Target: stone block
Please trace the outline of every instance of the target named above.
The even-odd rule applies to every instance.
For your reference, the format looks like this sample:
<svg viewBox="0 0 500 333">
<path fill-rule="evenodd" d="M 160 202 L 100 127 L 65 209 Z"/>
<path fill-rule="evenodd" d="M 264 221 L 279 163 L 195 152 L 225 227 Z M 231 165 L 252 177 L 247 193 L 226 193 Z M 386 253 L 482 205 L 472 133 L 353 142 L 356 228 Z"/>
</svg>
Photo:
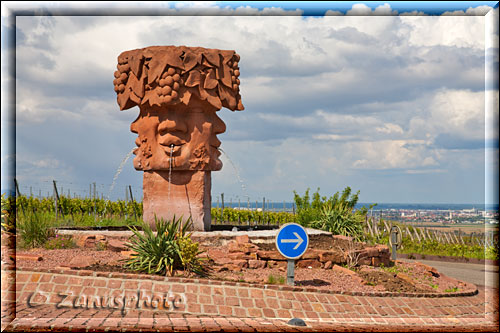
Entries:
<svg viewBox="0 0 500 333">
<path fill-rule="evenodd" d="M 267 263 L 267 267 L 270 268 L 286 268 L 287 264 L 287 262 L 286 261 L 282 261 L 268 260 Z"/>
<path fill-rule="evenodd" d="M 250 240 L 248 235 L 239 235 L 241 236 L 236 236 L 235 240 L 236 240 L 237 243 L 250 243 Z"/>
<path fill-rule="evenodd" d="M 266 266 L 266 261 L 262 260 L 248 260 L 248 268 L 252 269 L 256 269 L 265 268 Z"/>
<path fill-rule="evenodd" d="M 78 255 L 74 257 L 67 263 L 64 263 L 60 265 L 64 267 L 77 268 L 82 268 L 94 265 L 97 261 L 96 259 L 90 256 L 86 256 Z"/>
<path fill-rule="evenodd" d="M 129 249 L 125 244 L 125 242 L 117 239 L 109 239 L 107 243 L 107 248 L 112 251 L 115 252 L 127 251 Z"/>
<path fill-rule="evenodd" d="M 307 260 L 298 260 L 297 263 L 297 267 L 306 268 L 321 268 L 321 262 L 317 260 L 309 259 L 305 259 Z"/>
<path fill-rule="evenodd" d="M 288 259 L 283 256 L 277 251 L 266 251 L 260 250 L 258 251 L 257 252 L 257 256 L 259 259 L 268 260 L 281 261 L 285 261 Z"/>
<path fill-rule="evenodd" d="M 379 248 L 377 247 L 367 247 L 366 249 L 365 247 L 366 256 L 370 257 L 374 257 L 379 256 Z"/>
<path fill-rule="evenodd" d="M 337 263 L 339 264 L 345 262 L 344 253 L 340 251 L 321 251 L 319 255 L 319 261 L 323 263 L 330 261 L 333 263 Z"/>
</svg>

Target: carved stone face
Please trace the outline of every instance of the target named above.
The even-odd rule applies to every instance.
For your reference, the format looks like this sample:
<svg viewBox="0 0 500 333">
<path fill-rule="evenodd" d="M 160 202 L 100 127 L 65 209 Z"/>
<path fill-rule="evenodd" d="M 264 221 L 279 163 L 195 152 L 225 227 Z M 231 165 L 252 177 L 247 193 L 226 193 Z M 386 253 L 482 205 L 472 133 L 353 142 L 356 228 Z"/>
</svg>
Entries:
<svg viewBox="0 0 500 333">
<path fill-rule="evenodd" d="M 131 125 L 131 131 L 139 135 L 135 142 L 138 147 L 135 151 L 134 166 L 136 170 L 169 170 L 171 164 L 173 170 L 206 170 L 217 171 L 222 168 L 222 163 L 219 159 L 220 153 L 217 148 L 222 144 L 215 135 L 225 132 L 226 128 L 225 124 L 216 114 L 215 110 L 209 110 L 196 107 L 188 107 L 181 105 L 165 108 L 142 108 L 138 117 Z"/>
</svg>

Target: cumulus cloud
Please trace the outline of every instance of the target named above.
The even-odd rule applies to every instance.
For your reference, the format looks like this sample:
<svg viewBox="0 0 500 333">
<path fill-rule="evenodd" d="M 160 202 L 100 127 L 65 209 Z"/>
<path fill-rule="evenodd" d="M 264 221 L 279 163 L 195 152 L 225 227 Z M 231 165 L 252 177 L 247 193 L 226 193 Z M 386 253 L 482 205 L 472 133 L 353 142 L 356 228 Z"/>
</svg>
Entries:
<svg viewBox="0 0 500 333">
<path fill-rule="evenodd" d="M 378 15 L 383 16 L 392 15 L 396 15 L 398 14 L 396 10 L 392 10 L 390 5 L 387 3 L 384 4 L 376 7 L 376 8 L 372 10 L 371 8 L 364 4 L 360 3 L 356 4 L 353 4 L 352 9 L 347 11 L 345 15 L 357 15 L 361 16 L 372 15 Z"/>
<path fill-rule="evenodd" d="M 493 8 L 487 5 L 481 5 L 483 6 L 474 7 L 470 7 L 466 10 L 465 11 L 461 10 L 451 11 L 453 12 L 447 11 L 442 14 L 444 16 L 458 16 L 462 15 L 473 16 L 483 16 L 487 14 Z"/>
</svg>

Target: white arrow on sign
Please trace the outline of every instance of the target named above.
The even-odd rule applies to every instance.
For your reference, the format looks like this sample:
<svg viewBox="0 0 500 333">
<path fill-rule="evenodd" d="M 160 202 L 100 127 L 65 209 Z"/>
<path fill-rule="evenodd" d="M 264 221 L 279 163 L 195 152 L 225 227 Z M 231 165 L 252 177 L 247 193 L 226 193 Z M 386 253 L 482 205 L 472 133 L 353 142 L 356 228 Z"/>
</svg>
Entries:
<svg viewBox="0 0 500 333">
<path fill-rule="evenodd" d="M 297 243 L 293 249 L 294 250 L 296 250 L 302 243 L 304 241 L 297 232 L 293 232 L 294 236 L 295 234 L 296 239 L 281 239 L 281 243 Z"/>
</svg>

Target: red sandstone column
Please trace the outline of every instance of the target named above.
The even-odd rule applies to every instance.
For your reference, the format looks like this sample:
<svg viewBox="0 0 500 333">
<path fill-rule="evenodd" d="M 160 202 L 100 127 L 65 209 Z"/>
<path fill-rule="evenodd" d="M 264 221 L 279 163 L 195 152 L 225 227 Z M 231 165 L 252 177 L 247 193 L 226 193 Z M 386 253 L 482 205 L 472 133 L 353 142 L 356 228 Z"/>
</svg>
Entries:
<svg viewBox="0 0 500 333">
<path fill-rule="evenodd" d="M 192 217 L 194 230 L 210 230 L 211 216 L 211 171 L 217 171 L 221 169 L 218 134 L 225 132 L 225 124 L 215 113 L 223 107 L 233 110 L 244 110 L 239 92 L 239 56 L 233 51 L 199 48 L 167 46 L 155 46 L 124 52 L 118 56 L 118 64 L 114 82 L 117 99 L 121 111 L 139 105 L 139 115 L 131 125 L 131 131 L 137 133 L 134 168 L 144 171 L 143 186 L 144 221 L 154 226 L 154 218 Z"/>
</svg>

